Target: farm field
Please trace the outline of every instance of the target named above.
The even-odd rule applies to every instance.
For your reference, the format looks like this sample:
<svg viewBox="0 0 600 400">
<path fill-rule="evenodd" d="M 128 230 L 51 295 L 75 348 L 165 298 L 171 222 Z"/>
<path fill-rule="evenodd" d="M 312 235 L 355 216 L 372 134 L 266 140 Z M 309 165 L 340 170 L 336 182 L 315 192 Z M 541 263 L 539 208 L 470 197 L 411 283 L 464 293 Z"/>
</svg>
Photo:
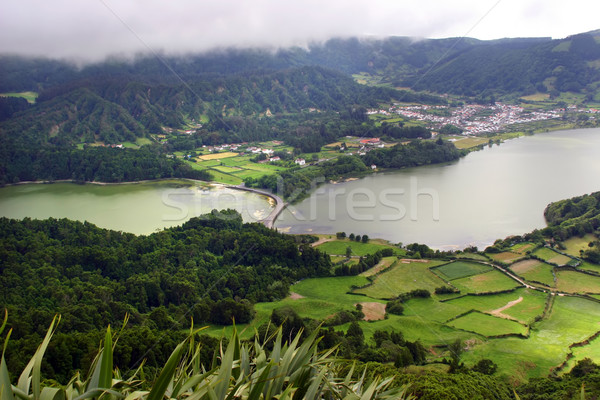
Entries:
<svg viewBox="0 0 600 400">
<path fill-rule="evenodd" d="M 421 318 L 424 320 L 430 321 L 442 324 L 460 314 L 465 313 L 472 309 L 467 304 L 461 303 L 455 303 L 451 301 L 443 302 L 438 301 L 436 298 L 414 298 L 404 303 L 404 316 L 413 316 Z"/>
<path fill-rule="evenodd" d="M 547 319 L 541 321 L 531 329 L 529 339 L 513 338 L 492 339 L 464 353 L 464 363 L 473 363 L 482 358 L 492 358 L 499 366 L 499 373 L 504 374 L 516 375 L 516 379 L 522 379 L 547 375 L 551 369 L 562 363 L 565 359 L 568 352 L 568 347 L 571 343 L 583 341 L 598 330 L 598 320 L 600 320 L 600 308 L 597 303 L 584 299 L 572 297 L 556 297 L 553 308 Z"/>
<path fill-rule="evenodd" d="M 538 257 L 549 263 L 556 264 L 560 266 L 565 265 L 572 260 L 570 257 L 560 254 L 548 248 L 541 248 L 537 250 L 532 254 Z"/>
<path fill-rule="evenodd" d="M 393 256 L 389 257 L 385 257 L 376 265 L 368 270 L 361 273 L 360 276 L 368 277 L 374 275 L 383 270 L 391 266 L 396 262 L 397 262 L 397 257 Z M 358 262 L 355 260 L 350 260 L 356 262 Z"/>
<path fill-rule="evenodd" d="M 456 261 L 438 267 L 432 268 L 432 271 L 443 279 L 451 281 L 452 280 L 479 274 L 490 271 L 494 268 L 484 264 L 474 262 L 462 261 Z"/>
<path fill-rule="evenodd" d="M 562 243 L 567 249 L 563 251 L 566 253 L 573 256 L 578 257 L 580 256 L 580 250 L 585 250 L 589 248 L 588 245 L 591 242 L 598 240 L 598 238 L 591 234 L 587 234 L 583 237 L 573 237 L 566 240 Z"/>
<path fill-rule="evenodd" d="M 514 334 L 527 335 L 527 328 L 523 325 L 517 322 L 507 319 L 500 318 L 479 312 L 474 311 L 449 322 L 447 324 L 458 329 L 476 333 L 488 337 L 501 335 Z"/>
<path fill-rule="evenodd" d="M 523 254 L 512 252 L 503 252 L 499 253 L 491 253 L 487 254 L 487 256 L 496 261 L 497 261 L 509 264 L 525 257 Z"/>
<path fill-rule="evenodd" d="M 579 267 L 578 268 L 578 269 L 585 270 L 599 274 L 600 274 L 600 265 L 589 263 L 591 262 L 583 261 Z"/>
<path fill-rule="evenodd" d="M 28 92 L 16 92 L 4 93 L 0 93 L 0 97 L 17 97 L 24 98 L 28 103 L 32 104 L 36 102 L 38 95 L 38 93 L 30 91 L 26 91 Z"/>
<path fill-rule="evenodd" d="M 219 153 L 203 155 L 198 157 L 199 161 L 204 161 L 222 159 L 233 157 L 237 157 L 239 153 L 231 152 L 225 152 L 223 153 Z"/>
<path fill-rule="evenodd" d="M 465 296 L 444 302 L 464 311 L 471 310 L 475 310 L 487 313 L 495 313 L 502 314 L 523 323 L 531 323 L 537 316 L 542 315 L 545 307 L 545 302 L 548 295 L 539 291 L 523 288 L 519 288 L 512 292 L 491 295 L 477 296 Z"/>
<path fill-rule="evenodd" d="M 565 360 L 571 343 L 584 340 L 600 329 L 600 304 L 587 299 L 564 296 L 553 296 L 540 290 L 528 289 L 493 267 L 471 260 L 460 260 L 449 262 L 434 260 L 411 260 L 387 256 L 375 267 L 359 276 L 305 279 L 292 286 L 293 296 L 273 303 L 260 303 L 255 305 L 256 315 L 251 324 L 237 326 L 244 331 L 241 337 L 250 337 L 254 329 L 267 322 L 273 310 L 285 306 L 290 307 L 302 317 L 323 320 L 342 310 L 354 310 L 357 303 L 376 303 L 385 304 L 385 300 L 416 289 L 427 289 L 433 296 L 428 298 L 415 298 L 405 301 L 403 315 L 389 315 L 380 320 L 359 322 L 366 340 L 370 340 L 376 330 L 401 331 L 407 340 L 418 340 L 429 349 L 428 359 L 432 361 L 447 356 L 446 350 L 437 348 L 459 339 L 464 343 L 466 348 L 461 360 L 470 366 L 483 358 L 492 359 L 499 367 L 499 375 L 508 375 L 517 380 L 546 375 Z M 316 246 L 332 254 L 343 253 L 349 245 L 356 254 L 368 254 L 385 247 L 397 248 L 384 241 L 372 240 L 366 244 L 348 240 L 337 240 L 334 235 L 318 235 L 320 240 L 329 240 Z M 596 289 L 600 299 L 600 278 L 567 269 L 558 269 L 559 290 L 588 291 Z M 523 260 L 512 264 L 511 271 L 530 280 L 553 283 L 551 270 L 555 267 L 538 260 Z M 600 359 L 600 340 L 586 347 L 573 349 L 576 361 L 588 355 Z M 445 286 L 444 280 L 450 281 L 462 293 L 449 295 L 434 295 L 435 288 Z M 512 248 L 510 253 L 517 256 L 532 249 L 525 244 Z M 210 334 L 220 336 L 224 327 L 214 326 L 206 330 Z M 551 310 L 542 320 L 548 299 L 555 301 Z M 349 323 L 333 327 L 338 331 L 346 331 Z M 346 261 L 345 257 L 337 257 L 332 261 Z M 508 291 L 503 293 L 481 294 L 498 291 Z M 375 275 L 377 271 L 386 268 L 385 272 Z M 547 256 L 557 257 L 552 250 Z M 355 255 L 350 262 L 355 262 L 359 259 Z"/>
<path fill-rule="evenodd" d="M 554 276 L 552 272 L 553 266 L 535 259 L 529 259 L 520 261 L 511 265 L 510 270 L 520 277 L 531 282 L 538 282 L 550 287 L 554 287 Z"/>
<path fill-rule="evenodd" d="M 564 292 L 571 293 L 589 293 L 600 294 L 600 277 L 593 276 L 579 272 L 570 270 L 557 270 L 557 289 Z"/>
<path fill-rule="evenodd" d="M 525 254 L 529 251 L 533 250 L 537 245 L 534 243 L 525 242 L 523 243 L 518 243 L 512 246 L 510 249 L 513 252 L 521 254 Z"/>
<path fill-rule="evenodd" d="M 459 259 L 464 259 L 478 261 L 489 261 L 489 259 L 481 254 L 464 252 L 463 253 L 459 253 L 456 255 L 458 260 Z"/>
<path fill-rule="evenodd" d="M 339 240 L 334 240 L 328 241 L 317 246 L 318 249 L 330 255 L 345 255 L 347 246 L 351 247 L 353 256 L 364 256 L 368 254 L 373 254 L 380 250 L 387 248 L 392 248 L 397 255 L 402 255 L 406 253 L 404 251 L 382 240 L 371 240 L 367 243 L 358 242 L 348 239 Z"/>
<path fill-rule="evenodd" d="M 521 285 L 498 270 L 491 270 L 491 271 L 468 277 L 453 280 L 451 284 L 461 291 L 461 293 L 483 293 L 509 290 L 520 286 Z"/>
<path fill-rule="evenodd" d="M 423 262 L 419 260 L 417 261 L 402 261 L 398 263 L 392 268 L 376 277 L 371 285 L 360 289 L 354 289 L 352 293 L 363 294 L 372 298 L 387 299 L 392 298 L 402 293 L 408 292 L 417 289 L 425 289 L 433 293 L 436 288 L 445 285 L 444 281 L 428 269 L 443 262 L 440 261 L 429 261 Z"/>
</svg>

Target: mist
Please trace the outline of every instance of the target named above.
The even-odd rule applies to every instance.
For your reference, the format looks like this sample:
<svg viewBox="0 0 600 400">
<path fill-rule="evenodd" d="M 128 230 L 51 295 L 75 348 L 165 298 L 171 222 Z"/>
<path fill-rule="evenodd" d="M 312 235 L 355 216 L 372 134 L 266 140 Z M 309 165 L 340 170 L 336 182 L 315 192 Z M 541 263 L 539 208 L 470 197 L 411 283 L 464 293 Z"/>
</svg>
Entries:
<svg viewBox="0 0 600 400">
<path fill-rule="evenodd" d="M 568 8 L 573 9 L 580 15 L 575 25 L 569 24 L 567 6 L 557 1 L 541 2 L 534 0 L 518 3 L 512 0 L 440 2 L 433 0 L 416 1 L 356 0 L 322 2 L 314 0 L 298 1 L 255 0 L 251 1 L 215 0 L 166 2 L 157 0 L 55 0 L 51 2 L 36 0 L 3 1 L 0 5 L 0 53 L 68 59 L 80 62 L 100 61 L 108 56 L 127 58 L 139 53 L 177 55 L 229 47 L 239 48 L 256 47 L 276 49 L 282 47 L 305 46 L 309 43 L 324 41 L 332 37 L 371 37 L 404 36 L 431 38 L 470 36 L 482 39 L 522 36 L 548 36 L 559 37 L 596 28 L 595 13 L 582 13 L 575 3 L 569 3 Z"/>
</svg>

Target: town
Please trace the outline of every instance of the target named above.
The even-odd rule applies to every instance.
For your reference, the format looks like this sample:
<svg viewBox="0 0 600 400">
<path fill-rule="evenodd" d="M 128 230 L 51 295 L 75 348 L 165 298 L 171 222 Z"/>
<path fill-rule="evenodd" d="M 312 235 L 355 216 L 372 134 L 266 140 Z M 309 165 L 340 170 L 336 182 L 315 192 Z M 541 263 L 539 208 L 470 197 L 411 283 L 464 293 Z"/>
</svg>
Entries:
<svg viewBox="0 0 600 400">
<path fill-rule="evenodd" d="M 595 119 L 594 115 L 590 116 L 586 114 L 598 114 L 600 110 L 594 109 L 580 109 L 573 105 L 565 108 L 559 108 L 548 110 L 530 110 L 520 106 L 497 102 L 491 105 L 468 104 L 456 108 L 448 106 L 432 105 L 405 105 L 396 103 L 387 110 L 379 109 L 368 110 L 368 115 L 383 115 L 387 116 L 396 114 L 408 119 L 425 122 L 426 127 L 435 131 L 447 125 L 452 125 L 462 130 L 464 134 L 474 135 L 500 132 L 506 130 L 510 125 L 523 124 L 553 119 L 560 119 L 568 112 L 580 113 L 590 119 Z"/>
</svg>

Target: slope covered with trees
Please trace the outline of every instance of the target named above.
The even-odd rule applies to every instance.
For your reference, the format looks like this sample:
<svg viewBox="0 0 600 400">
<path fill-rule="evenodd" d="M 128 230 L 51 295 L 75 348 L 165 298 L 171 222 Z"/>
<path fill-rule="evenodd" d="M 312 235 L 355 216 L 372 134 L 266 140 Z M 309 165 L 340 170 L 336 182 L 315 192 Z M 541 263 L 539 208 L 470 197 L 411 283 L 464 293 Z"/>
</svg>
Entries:
<svg viewBox="0 0 600 400">
<path fill-rule="evenodd" d="M 0 303 L 8 309 L 11 320 L 13 346 L 8 358 L 11 366 L 22 364 L 21 351 L 46 330 L 55 314 L 62 314 L 61 330 L 66 336 L 61 337 L 64 354 L 57 353 L 54 365 L 61 373 L 81 366 L 75 364 L 81 358 L 99 330 L 110 324 L 117 327 L 127 313 L 134 328 L 131 340 L 139 335 L 158 336 L 158 332 L 187 328 L 191 317 L 197 323 L 231 324 L 233 320 L 242 323 L 252 320 L 254 303 L 281 299 L 287 296 L 289 285 L 299 279 L 330 274 L 331 262 L 328 256 L 309 246 L 297 243 L 294 237 L 280 234 L 259 224 L 243 224 L 238 212 L 225 210 L 190 220 L 182 226 L 146 236 L 140 236 L 101 229 L 88 223 L 51 219 L 42 221 L 26 219 L 22 221 L 0 218 Z M 139 355 L 145 340 L 133 345 Z M 57 367 L 69 361 L 71 366 Z"/>
</svg>

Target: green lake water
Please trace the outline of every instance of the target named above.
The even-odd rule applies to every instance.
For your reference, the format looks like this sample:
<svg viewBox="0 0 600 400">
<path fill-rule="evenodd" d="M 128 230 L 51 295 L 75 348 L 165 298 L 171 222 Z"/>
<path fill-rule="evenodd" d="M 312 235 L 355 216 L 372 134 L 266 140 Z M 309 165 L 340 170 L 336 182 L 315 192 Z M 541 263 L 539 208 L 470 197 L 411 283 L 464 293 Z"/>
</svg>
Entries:
<svg viewBox="0 0 600 400">
<path fill-rule="evenodd" d="M 71 219 L 91 222 L 101 227 L 139 234 L 147 234 L 166 227 L 180 225 L 192 217 L 207 213 L 214 209 L 223 209 L 232 208 L 240 211 L 245 222 L 255 222 L 267 216 L 273 208 L 272 200 L 265 196 L 227 188 L 221 185 L 209 185 L 185 181 L 160 181 L 136 184 L 102 185 L 87 184 L 81 185 L 66 183 L 17 185 L 0 189 L 0 215 L 13 218 L 21 218 L 28 217 L 41 219 L 50 217 Z"/>
</svg>

